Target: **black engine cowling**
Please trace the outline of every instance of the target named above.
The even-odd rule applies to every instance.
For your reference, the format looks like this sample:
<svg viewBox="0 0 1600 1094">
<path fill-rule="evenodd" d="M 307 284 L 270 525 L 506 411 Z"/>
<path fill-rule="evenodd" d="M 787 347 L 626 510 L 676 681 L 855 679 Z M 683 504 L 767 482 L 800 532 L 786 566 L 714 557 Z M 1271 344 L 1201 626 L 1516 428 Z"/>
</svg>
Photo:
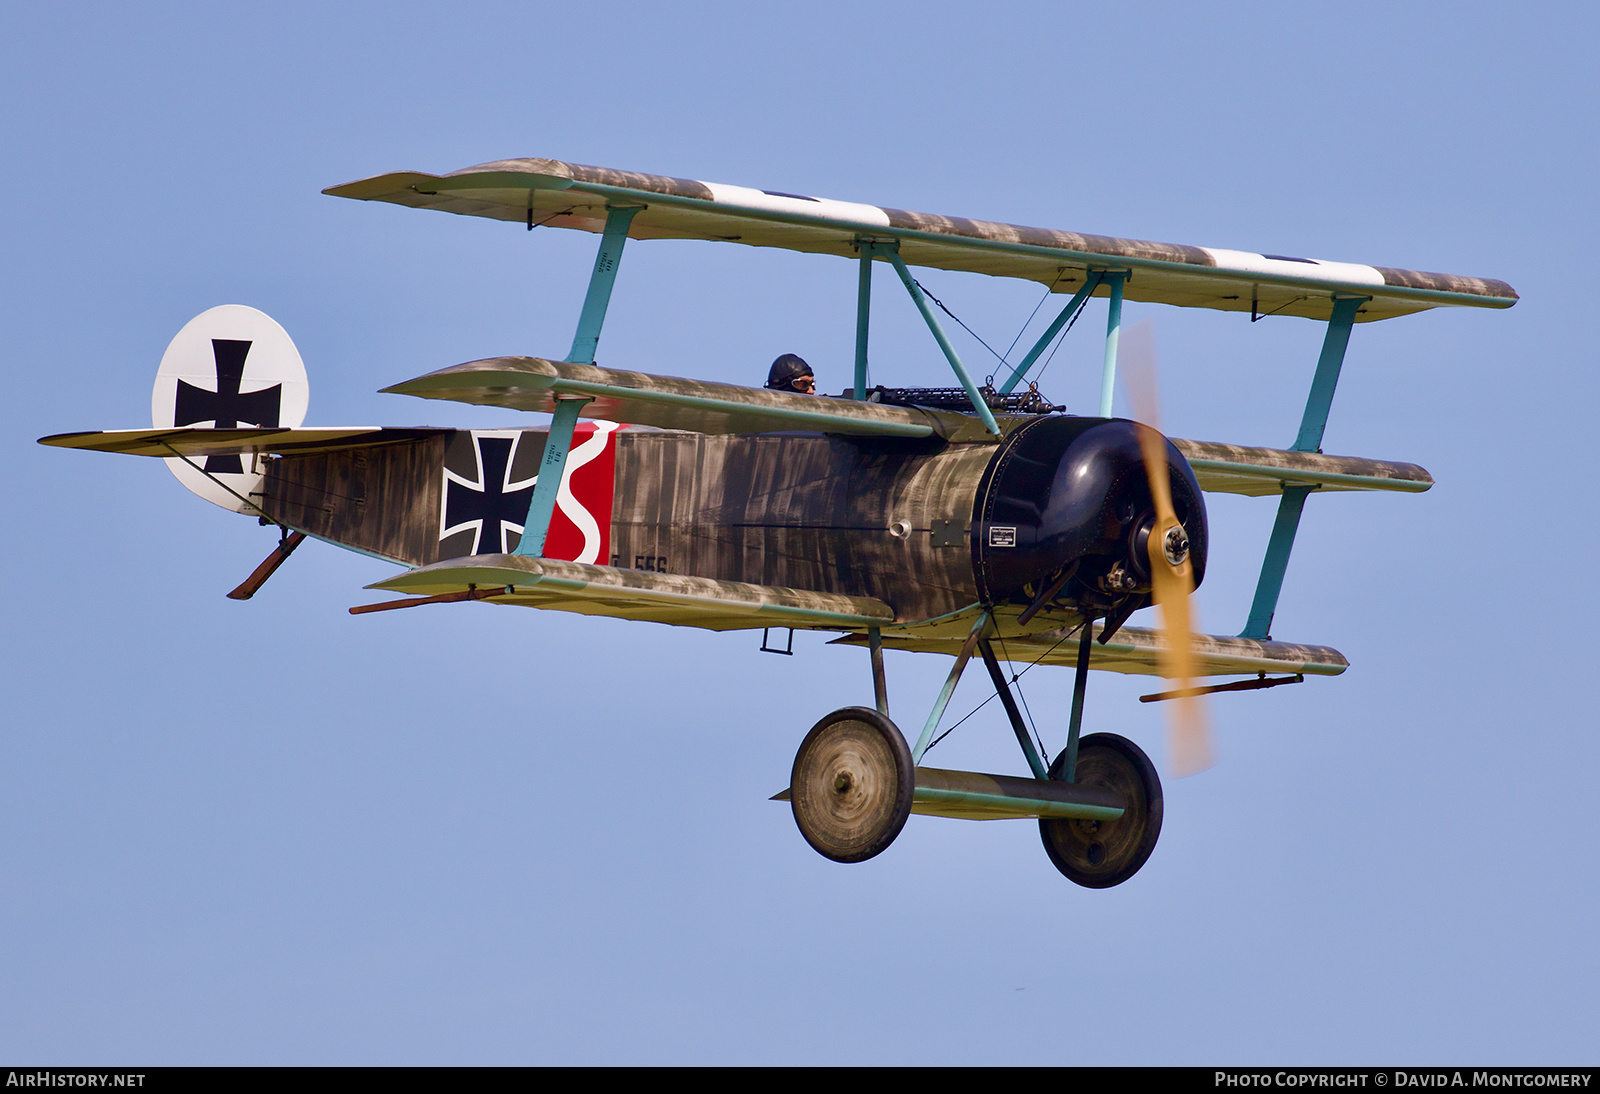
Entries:
<svg viewBox="0 0 1600 1094">
<path fill-rule="evenodd" d="M 1029 602 L 1065 574 L 1071 575 L 1055 598 L 1101 614 L 1125 615 L 1150 603 L 1150 577 L 1145 542 L 1155 518 L 1136 424 L 1120 419 L 1053 416 L 1033 421 L 1009 435 L 991 462 L 978 489 L 972 526 L 973 561 L 980 593 L 987 603 Z M 1208 530 L 1203 495 L 1187 461 L 1170 442 L 1165 442 L 1175 512 L 1187 534 L 1196 587 L 1204 576 Z"/>
</svg>

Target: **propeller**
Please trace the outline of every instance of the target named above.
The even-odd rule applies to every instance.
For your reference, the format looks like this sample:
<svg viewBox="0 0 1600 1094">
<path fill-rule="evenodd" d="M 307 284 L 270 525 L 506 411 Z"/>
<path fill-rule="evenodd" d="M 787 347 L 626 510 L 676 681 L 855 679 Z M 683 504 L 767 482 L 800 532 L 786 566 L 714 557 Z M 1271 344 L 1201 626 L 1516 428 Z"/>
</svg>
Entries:
<svg viewBox="0 0 1600 1094">
<path fill-rule="evenodd" d="M 1153 598 L 1161 613 L 1162 649 L 1158 658 L 1163 676 L 1180 681 L 1179 694 L 1169 709 L 1170 744 L 1173 769 L 1179 777 L 1203 771 L 1214 763 L 1208 719 L 1200 696 L 1182 693 L 1194 688 L 1198 674 L 1194 647 L 1195 615 L 1191 601 L 1194 585 L 1188 537 L 1174 510 L 1165 436 L 1160 431 L 1155 347 L 1152 321 L 1144 320 L 1127 328 L 1122 335 L 1121 350 L 1126 387 L 1139 429 L 1140 443 L 1156 519 L 1147 539 Z"/>
</svg>

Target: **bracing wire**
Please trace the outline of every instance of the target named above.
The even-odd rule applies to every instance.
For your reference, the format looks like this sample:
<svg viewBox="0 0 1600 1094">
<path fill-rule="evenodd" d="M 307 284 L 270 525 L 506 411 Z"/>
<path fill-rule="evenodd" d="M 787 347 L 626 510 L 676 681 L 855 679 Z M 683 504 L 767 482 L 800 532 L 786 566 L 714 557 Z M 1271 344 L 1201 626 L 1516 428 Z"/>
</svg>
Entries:
<svg viewBox="0 0 1600 1094">
<path fill-rule="evenodd" d="M 1044 303 L 1050 296 L 1066 271 L 1062 268 L 1020 328 L 1004 355 L 998 352 L 914 277 L 913 282 L 921 292 L 951 319 L 976 340 L 1007 370 L 1015 376 L 1017 369 L 1006 359 L 1016 346 Z M 1067 331 L 1074 325 L 1086 304 L 1087 298 L 1055 341 L 1054 346 L 1058 348 Z M 1055 352 L 1054 347 L 1051 352 L 1052 359 Z M 1037 386 L 1037 377 L 1032 386 Z M 1040 375 L 1045 370 L 1041 366 Z M 1048 358 L 1045 367 L 1049 364 Z"/>
<path fill-rule="evenodd" d="M 1066 272 L 1066 267 L 1061 267 L 1058 271 L 1056 278 L 1050 283 L 1030 314 L 1019 329 L 1011 344 L 1006 351 L 1007 359 L 1014 349 L 1029 326 L 1033 321 L 1043 304 L 1051 295 Z M 1017 368 L 1008 364 L 1013 375 L 1017 375 Z"/>
<path fill-rule="evenodd" d="M 1035 387 L 1049 365 L 1065 338 L 1082 314 L 1088 304 L 1088 297 L 1083 302 L 1057 337 L 1044 364 L 1040 368 L 1033 382 Z"/>
<path fill-rule="evenodd" d="M 1045 746 L 1020 685 L 1020 679 L 1021 673 L 1013 673 L 1010 682 L 1022 704 L 1028 724 L 1039 750 L 1041 757 L 1049 756 Z M 1006 653 L 1004 637 L 996 635 L 1000 644 L 1002 657 L 1010 664 L 1010 660 Z"/>
<path fill-rule="evenodd" d="M 1036 666 L 1063 644 L 1078 634 L 1087 623 L 1086 619 L 1062 637 L 1052 646 L 1020 671 L 1012 676 L 1012 682 L 1015 683 L 1032 668 Z M 924 756 L 958 727 L 977 713 L 992 700 L 996 698 L 998 694 L 991 694 L 943 733 L 934 739 L 923 752 Z"/>
<path fill-rule="evenodd" d="M 991 347 L 988 343 L 957 316 L 940 300 L 929 291 L 920 282 L 913 278 L 913 282 L 923 294 L 975 339 L 1004 366 L 1010 367 L 1005 358 Z"/>
<path fill-rule="evenodd" d="M 962 724 L 977 713 L 990 702 L 997 697 L 997 693 L 991 695 L 932 741 L 924 752 L 924 756 Z"/>
<path fill-rule="evenodd" d="M 1054 282 L 1046 291 L 1020 328 L 1006 352 L 1006 358 L 1013 351 L 1042 306 L 1045 300 L 1049 298 L 1053 290 Z M 1058 282 L 1060 276 L 1058 273 Z"/>
</svg>

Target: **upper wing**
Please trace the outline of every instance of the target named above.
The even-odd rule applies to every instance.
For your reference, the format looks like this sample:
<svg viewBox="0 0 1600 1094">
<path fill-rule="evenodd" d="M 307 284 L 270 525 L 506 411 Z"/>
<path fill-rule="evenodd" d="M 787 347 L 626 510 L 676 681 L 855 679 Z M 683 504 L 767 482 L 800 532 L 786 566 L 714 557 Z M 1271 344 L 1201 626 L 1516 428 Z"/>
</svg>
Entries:
<svg viewBox="0 0 1600 1094">
<path fill-rule="evenodd" d="M 580 413 L 585 417 L 718 434 L 806 430 L 848 435 L 917 438 L 937 436 L 954 441 L 993 441 L 976 418 L 963 414 L 822 397 L 626 371 L 526 357 L 502 357 L 456 365 L 386 388 L 385 392 L 534 411 L 553 411 L 558 395 L 591 397 Z"/>
<path fill-rule="evenodd" d="M 1132 270 L 1125 292 L 1127 299 L 1220 309 L 1329 318 L 1333 294 L 1369 296 L 1356 318 L 1365 322 L 1443 305 L 1510 307 L 1518 300 L 1514 289 L 1498 280 L 1093 235 L 918 213 L 862 204 L 529 158 L 491 162 L 440 176 L 416 172 L 391 173 L 327 189 L 328 194 L 518 222 L 601 231 L 608 204 L 643 204 L 628 230 L 631 238 L 682 238 L 724 241 L 846 256 L 854 254 L 856 239 L 895 240 L 908 264 L 1036 280 L 1064 293 L 1077 290 L 1087 269 Z"/>
<path fill-rule="evenodd" d="M 501 588 L 503 593 L 482 597 L 497 602 L 719 630 L 787 627 L 846 629 L 893 623 L 894 614 L 887 604 L 873 598 L 823 593 L 506 554 L 459 557 L 416 569 L 367 587 L 424 596 Z"/>
</svg>

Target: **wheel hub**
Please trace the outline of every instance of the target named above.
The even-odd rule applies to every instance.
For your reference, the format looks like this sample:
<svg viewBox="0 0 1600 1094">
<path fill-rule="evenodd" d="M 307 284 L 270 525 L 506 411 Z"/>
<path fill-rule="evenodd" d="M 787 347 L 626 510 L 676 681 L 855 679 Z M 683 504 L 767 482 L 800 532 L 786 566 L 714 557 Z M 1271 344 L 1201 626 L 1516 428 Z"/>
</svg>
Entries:
<svg viewBox="0 0 1600 1094">
<path fill-rule="evenodd" d="M 797 752 L 791 776 L 790 799 L 796 822 L 806 840 L 823 856 L 842 862 L 860 861 L 880 853 L 898 834 L 909 815 L 914 789 L 914 770 L 904 738 L 886 717 L 872 709 L 856 707 L 834 712 L 814 726 Z"/>
</svg>

